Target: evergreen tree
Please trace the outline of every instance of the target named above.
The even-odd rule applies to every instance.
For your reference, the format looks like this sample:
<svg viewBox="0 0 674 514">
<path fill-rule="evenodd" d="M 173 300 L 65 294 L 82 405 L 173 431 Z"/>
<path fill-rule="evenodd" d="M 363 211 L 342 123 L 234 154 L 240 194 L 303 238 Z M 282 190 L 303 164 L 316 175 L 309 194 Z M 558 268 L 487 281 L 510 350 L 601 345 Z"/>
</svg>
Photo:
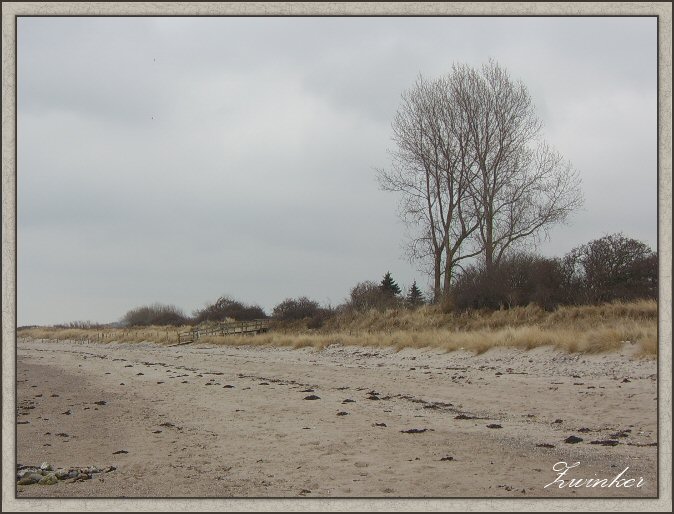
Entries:
<svg viewBox="0 0 674 514">
<path fill-rule="evenodd" d="M 417 307 L 424 304 L 424 298 L 423 294 L 416 284 L 416 280 L 411 287 L 407 296 L 407 300 L 408 304 L 412 307 Z"/>
<path fill-rule="evenodd" d="M 385 293 L 391 296 L 397 296 L 401 291 L 400 287 L 397 284 L 393 279 L 389 271 L 387 271 L 381 283 L 381 287 L 384 292 Z"/>
</svg>

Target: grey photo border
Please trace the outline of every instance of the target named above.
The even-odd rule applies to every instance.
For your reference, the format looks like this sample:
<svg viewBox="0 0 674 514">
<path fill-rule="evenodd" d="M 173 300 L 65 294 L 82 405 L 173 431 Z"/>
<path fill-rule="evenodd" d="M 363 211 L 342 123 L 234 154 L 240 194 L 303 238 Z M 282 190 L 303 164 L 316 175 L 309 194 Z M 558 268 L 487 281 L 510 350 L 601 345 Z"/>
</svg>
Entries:
<svg viewBox="0 0 674 514">
<path fill-rule="evenodd" d="M 665 2 L 558 2 L 460 3 L 289 2 L 252 2 L 248 3 L 220 2 L 109 2 L 2 2 L 2 511 L 9 511 L 212 511 L 216 510 L 257 511 L 391 511 L 396 510 L 431 511 L 482 511 L 486 510 L 529 511 L 587 510 L 598 511 L 666 511 L 672 508 L 672 383 L 671 320 L 672 258 L 671 246 L 672 226 L 672 131 L 671 79 L 672 63 L 672 5 Z M 241 499 L 16 499 L 14 478 L 15 458 L 16 239 L 15 68 L 15 17 L 21 15 L 383 15 L 498 15 L 603 16 L 626 15 L 659 17 L 659 84 L 658 181 L 659 323 L 658 383 L 659 389 L 659 497 L 655 499 L 601 499 L 584 501 L 564 499 L 500 499 L 496 498 L 456 499 Z"/>
</svg>

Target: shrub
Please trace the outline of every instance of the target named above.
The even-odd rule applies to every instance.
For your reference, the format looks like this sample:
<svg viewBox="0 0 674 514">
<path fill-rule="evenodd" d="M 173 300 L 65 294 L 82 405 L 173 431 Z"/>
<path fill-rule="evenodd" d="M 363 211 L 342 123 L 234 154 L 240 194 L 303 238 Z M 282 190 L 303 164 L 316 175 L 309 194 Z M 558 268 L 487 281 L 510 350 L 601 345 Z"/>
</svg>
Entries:
<svg viewBox="0 0 674 514">
<path fill-rule="evenodd" d="M 397 307 L 400 303 L 398 298 L 382 288 L 381 284 L 378 284 L 372 281 L 365 281 L 358 284 L 351 289 L 349 301 L 347 303 L 348 308 L 357 311 L 364 311 L 372 309 L 383 310 Z"/>
<path fill-rule="evenodd" d="M 125 325 L 130 326 L 169 325 L 178 326 L 185 324 L 188 320 L 182 310 L 172 305 L 164 305 L 157 303 L 151 305 L 138 307 L 129 311 L 123 316 L 122 321 Z"/>
<path fill-rule="evenodd" d="M 626 301 L 636 299 L 657 299 L 658 285 L 658 256 L 646 244 L 618 233 L 605 236 L 578 247 L 565 256 L 565 266 L 568 284 L 579 292 L 573 297 L 574 303 L 599 303 L 620 300 Z"/>
<path fill-rule="evenodd" d="M 452 294 L 456 307 L 462 310 L 483 308 L 494 309 L 528 305 L 532 302 L 549 311 L 561 304 L 595 304 L 617 301 L 630 301 L 638 299 L 657 299 L 658 285 L 658 255 L 643 243 L 619 234 L 613 234 L 590 242 L 574 249 L 562 259 L 550 259 L 532 254 L 520 253 L 509 256 L 488 270 L 481 266 L 474 265 L 467 268 L 461 273 L 453 287 Z"/>
<path fill-rule="evenodd" d="M 562 261 L 524 253 L 517 253 L 503 260 L 488 271 L 482 266 L 471 266 L 465 269 L 456 281 L 452 293 L 455 306 L 460 310 L 471 309 L 492 309 L 507 308 L 535 303 L 549 311 L 564 301 Z"/>
<path fill-rule="evenodd" d="M 99 329 L 104 327 L 105 325 L 87 320 L 88 321 L 75 321 L 62 324 L 54 325 L 55 328 L 59 328 L 86 329 Z"/>
<path fill-rule="evenodd" d="M 327 320 L 334 316 L 335 311 L 330 308 L 319 308 L 307 323 L 307 328 L 312 329 L 317 329 L 323 327 L 323 326 Z"/>
<path fill-rule="evenodd" d="M 311 300 L 306 297 L 302 297 L 295 299 L 288 298 L 273 308 L 272 317 L 274 319 L 284 321 L 305 319 L 306 318 L 311 318 L 317 314 L 320 309 L 318 302 Z"/>
<path fill-rule="evenodd" d="M 225 321 L 228 317 L 239 321 L 247 321 L 257 319 L 267 318 L 267 315 L 261 307 L 257 305 L 248 305 L 224 295 L 218 299 L 214 304 L 207 305 L 202 309 L 193 312 L 194 322 L 198 324 L 207 321 Z"/>
</svg>

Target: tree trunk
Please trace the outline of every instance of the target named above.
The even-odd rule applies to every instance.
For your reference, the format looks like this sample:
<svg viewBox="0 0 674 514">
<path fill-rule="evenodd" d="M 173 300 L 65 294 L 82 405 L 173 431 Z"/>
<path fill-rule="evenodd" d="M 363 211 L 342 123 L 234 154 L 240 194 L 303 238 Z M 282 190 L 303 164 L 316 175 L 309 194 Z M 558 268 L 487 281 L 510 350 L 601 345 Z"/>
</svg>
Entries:
<svg viewBox="0 0 674 514">
<path fill-rule="evenodd" d="M 442 268 L 442 252 L 436 249 L 434 257 L 434 302 L 436 303 L 440 300 L 442 292 L 441 276 Z"/>
<path fill-rule="evenodd" d="M 444 298 L 449 294 L 451 282 L 452 273 L 453 265 L 454 265 L 453 258 L 453 253 L 447 249 L 447 258 L 445 262 L 444 273 L 443 296 Z"/>
<path fill-rule="evenodd" d="M 453 303 L 451 297 L 451 285 L 452 271 L 454 263 L 453 258 L 454 254 L 447 247 L 447 257 L 445 262 L 444 277 L 444 281 L 442 295 L 442 311 L 445 313 L 449 313 L 452 309 Z"/>
<path fill-rule="evenodd" d="M 487 272 L 491 271 L 493 267 L 494 263 L 494 254 L 493 231 L 493 221 L 491 215 L 486 215 L 486 225 L 484 246 L 485 256 L 485 267 Z"/>
</svg>

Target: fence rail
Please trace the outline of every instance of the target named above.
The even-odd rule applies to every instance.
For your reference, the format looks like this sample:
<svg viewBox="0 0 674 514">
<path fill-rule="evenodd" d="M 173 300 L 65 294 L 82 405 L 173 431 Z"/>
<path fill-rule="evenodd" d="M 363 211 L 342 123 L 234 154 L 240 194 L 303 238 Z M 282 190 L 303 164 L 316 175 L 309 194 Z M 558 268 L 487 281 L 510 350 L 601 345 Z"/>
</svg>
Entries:
<svg viewBox="0 0 674 514">
<path fill-rule="evenodd" d="M 269 327 L 269 320 L 263 319 L 237 322 L 230 322 L 222 323 L 214 327 L 195 329 L 191 331 L 178 333 L 178 344 L 185 344 L 197 341 L 200 337 L 210 335 L 250 334 L 262 333 L 268 331 Z"/>
</svg>

